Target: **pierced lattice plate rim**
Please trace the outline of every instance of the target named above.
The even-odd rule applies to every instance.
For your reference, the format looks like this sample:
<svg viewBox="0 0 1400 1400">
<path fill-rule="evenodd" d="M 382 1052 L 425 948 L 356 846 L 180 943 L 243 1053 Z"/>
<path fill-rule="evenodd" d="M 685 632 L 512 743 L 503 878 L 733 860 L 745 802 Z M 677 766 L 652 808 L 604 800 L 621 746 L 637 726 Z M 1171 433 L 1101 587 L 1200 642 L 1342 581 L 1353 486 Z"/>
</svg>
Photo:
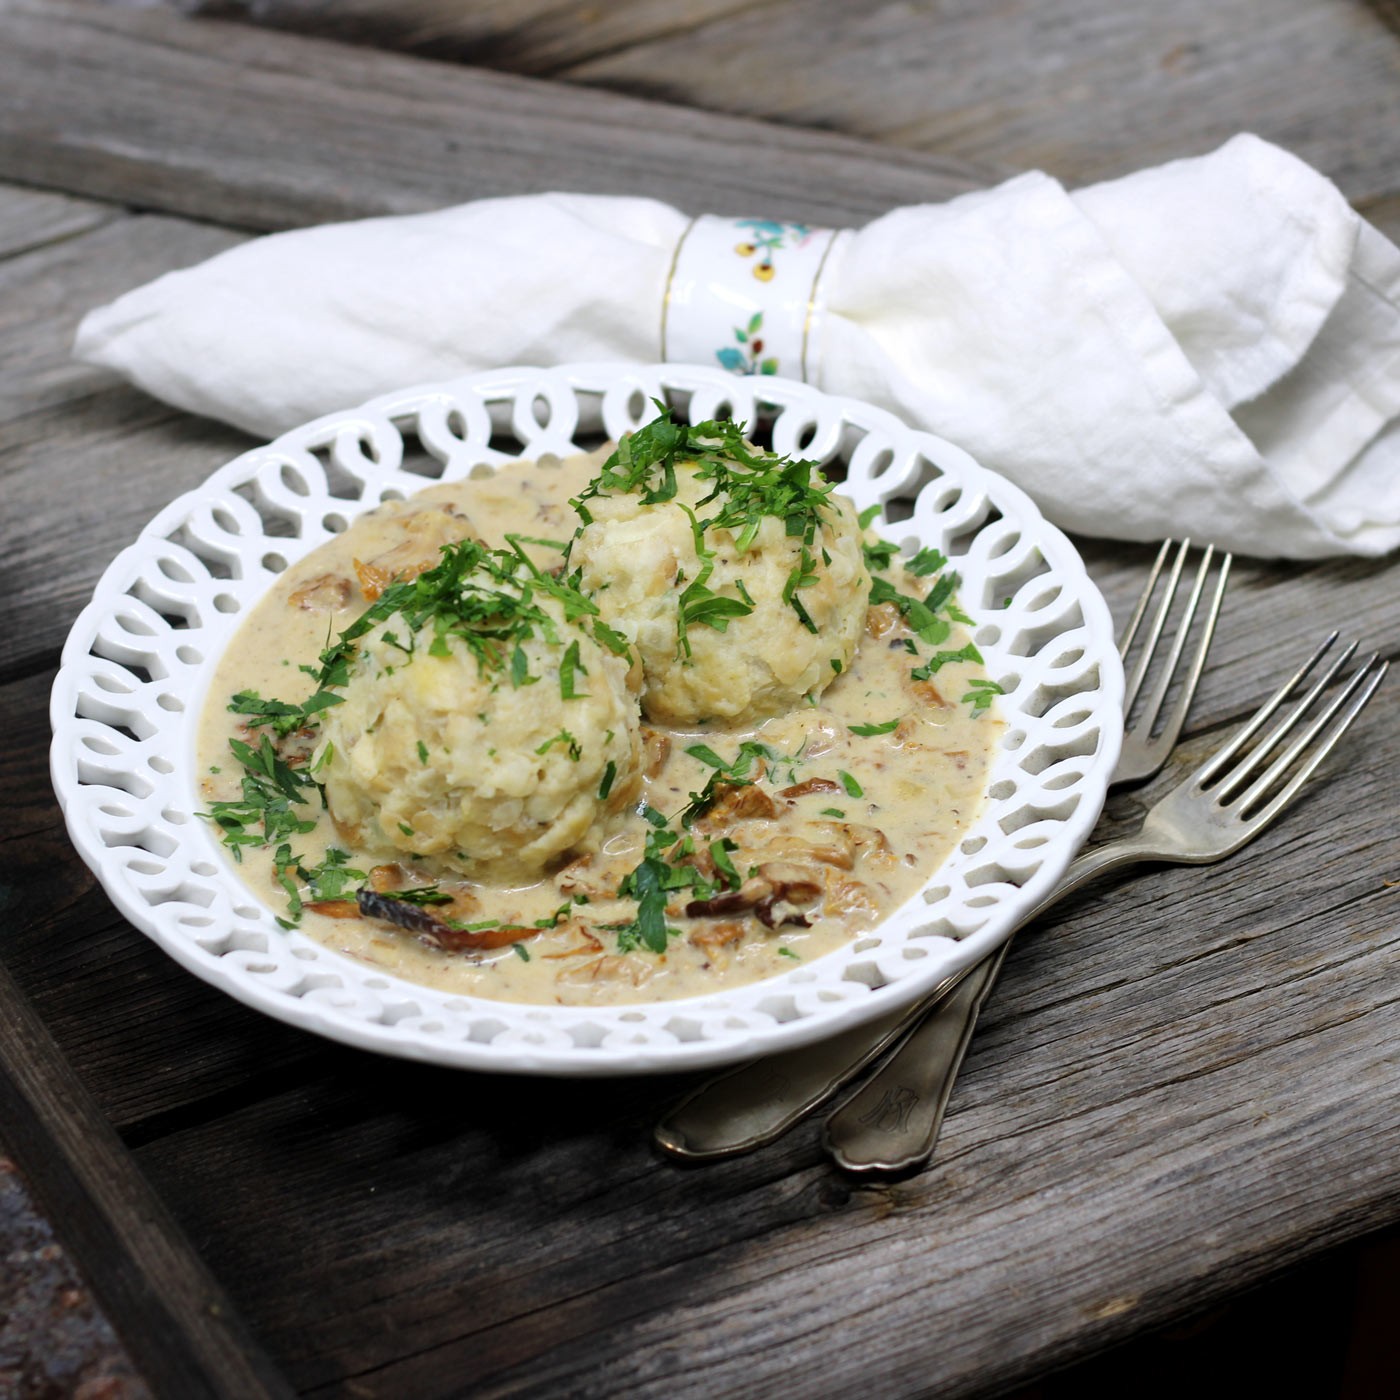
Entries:
<svg viewBox="0 0 1400 1400">
<path fill-rule="evenodd" d="M 513 368 L 386 395 L 352 411 L 326 416 L 241 455 L 162 511 L 108 569 L 68 637 L 51 700 L 53 778 L 73 843 L 121 912 L 182 965 L 239 1000 L 298 1027 L 367 1049 L 453 1066 L 510 1072 L 600 1075 L 711 1067 L 814 1041 L 913 1000 L 994 949 L 1059 877 L 1098 817 L 1121 740 L 1122 676 L 1108 610 L 1071 545 L 1019 489 L 978 465 L 961 449 L 871 406 L 781 378 L 740 378 L 701 366 L 584 364 L 545 369 Z M 727 414 L 768 426 L 775 450 L 816 458 L 846 476 L 842 489 L 861 507 L 884 504 L 888 539 L 942 549 L 963 578 L 960 595 L 990 673 L 1007 691 L 997 702 L 1005 725 L 984 809 L 957 849 L 915 897 L 855 943 L 773 979 L 709 996 L 610 1008 L 523 1005 L 437 992 L 353 961 L 278 923 L 240 882 L 199 812 L 194 734 L 214 666 L 243 617 L 282 570 L 381 500 L 517 459 L 583 451 L 651 418 L 656 397 L 693 421 Z"/>
</svg>

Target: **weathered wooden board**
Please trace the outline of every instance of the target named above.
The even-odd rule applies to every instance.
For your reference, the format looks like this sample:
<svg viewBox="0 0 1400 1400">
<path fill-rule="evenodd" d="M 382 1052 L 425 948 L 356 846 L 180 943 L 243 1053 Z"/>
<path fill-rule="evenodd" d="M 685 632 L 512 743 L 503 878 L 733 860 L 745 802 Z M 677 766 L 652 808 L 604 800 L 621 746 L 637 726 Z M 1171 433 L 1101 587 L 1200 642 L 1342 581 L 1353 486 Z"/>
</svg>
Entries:
<svg viewBox="0 0 1400 1400">
<path fill-rule="evenodd" d="M 12 905 L 47 910 L 55 887 L 78 891 L 10 938 L 5 960 L 35 992 L 67 1055 L 125 1129 L 160 1191 L 299 1389 L 341 1391 L 350 1376 L 366 1395 L 447 1394 L 468 1374 L 482 1393 L 660 1393 L 835 1393 L 860 1380 L 897 1392 L 980 1393 L 1204 1304 L 1369 1224 L 1399 1218 L 1394 891 L 1384 889 L 1386 846 L 1400 817 L 1394 708 L 1371 713 L 1333 766 L 1346 768 L 1252 851 L 1216 871 L 1161 871 L 1091 890 L 1019 947 L 970 1059 L 935 1171 L 900 1187 L 847 1189 L 821 1161 L 811 1126 L 746 1162 L 690 1172 L 653 1159 L 646 1129 L 680 1086 L 663 1080 L 595 1084 L 506 1080 L 406 1066 L 311 1041 L 216 997 L 112 918 L 64 845 L 42 767 L 42 674 L 6 689 L 5 712 L 21 717 L 5 775 L 18 801 Z M 1105 925 L 1129 908 L 1132 932 L 1108 938 Z M 986 1307 L 1009 1288 L 1018 1294 L 1014 1311 Z M 667 1358 L 684 1355 L 684 1377 L 667 1375 Z M 823 1335 L 843 1338 L 834 1356 L 814 1341 Z"/>
<path fill-rule="evenodd" d="M 278 228 L 340 218 L 423 209 L 474 198 L 562 188 L 602 193 L 645 193 L 693 211 L 758 212 L 828 224 L 877 213 L 910 200 L 944 198 L 982 182 L 962 163 L 912 151 L 884 150 L 850 138 L 698 113 L 656 103 L 213 22 L 194 24 L 163 14 L 26 0 L 5 0 L 0 5 L 0 177 L 248 228 Z"/>
<path fill-rule="evenodd" d="M 834 0 L 805 0 L 739 14 L 686 35 L 659 40 L 571 67 L 566 76 L 732 111 L 846 131 L 973 160 L 1044 169 L 1075 183 L 1117 175 L 1156 161 L 1211 148 L 1243 128 L 1280 142 L 1338 180 L 1352 199 L 1400 190 L 1400 151 L 1391 137 L 1400 118 L 1400 39 L 1379 15 L 1356 0 L 1197 0 L 1165 6 L 1142 0 L 1108 6 L 1086 0 L 1011 0 L 991 6 L 968 0 L 949 5 L 883 7 L 872 12 Z"/>
<path fill-rule="evenodd" d="M 0 201 L 0 260 L 87 231 L 119 216 L 111 207 L 54 193 L 11 187 Z"/>
<path fill-rule="evenodd" d="M 461 6 L 448 0 L 355 0 L 350 7 L 303 0 L 178 0 L 184 11 L 228 14 L 311 33 L 330 33 L 427 54 L 813 128 L 830 129 L 963 159 L 991 171 L 1045 168 L 1072 183 L 1084 183 L 1217 145 L 1239 130 L 1252 130 L 1295 151 L 1334 178 L 1359 203 L 1400 191 L 1400 150 L 1392 137 L 1400 118 L 1400 27 L 1393 3 L 1355 0 L 1192 0 L 1167 6 L 1148 0 L 1014 0 L 860 6 L 837 0 L 734 4 L 719 0 L 640 0 L 581 9 L 549 2 Z"/>
<path fill-rule="evenodd" d="M 131 1354 L 157 1394 L 200 1400 L 278 1400 L 291 1394 L 239 1320 L 160 1200 L 155 1196 L 44 1027 L 0 965 L 0 1107 L 9 1144 L 51 1216 L 62 1222 L 64 1238 L 89 1270 L 96 1291 Z"/>
<path fill-rule="evenodd" d="M 1393 891 L 1383 888 L 1383 863 L 1400 804 L 1383 771 L 1400 757 L 1396 727 L 1376 720 L 1356 740 L 1376 746 L 1369 775 L 1350 752 L 1350 781 L 1333 781 L 1233 868 L 1149 873 L 1087 895 L 1019 949 L 966 1069 L 937 1169 L 901 1186 L 849 1188 L 821 1162 L 810 1127 L 756 1157 L 694 1171 L 654 1161 L 643 1133 L 672 1086 L 644 1080 L 597 1085 L 459 1076 L 354 1056 L 325 1082 L 304 1083 L 140 1148 L 149 1169 L 300 1389 L 339 1389 L 348 1375 L 370 1395 L 442 1395 L 469 1376 L 476 1394 L 839 1394 L 861 1384 L 877 1393 L 980 1394 L 1219 1297 L 1346 1235 L 1350 1221 L 1400 1218 L 1400 1092 Z M 298 1225 L 317 1247 L 298 1265 L 276 1243 Z"/>
<path fill-rule="evenodd" d="M 115 911 L 70 844 L 49 780 L 47 700 L 53 673 L 46 667 L 0 688 L 0 710 L 7 722 L 5 777 L 9 787 L 3 841 L 3 905 L 22 914 L 7 925 L 0 948 L 4 964 L 68 1054 L 107 1118 L 123 1132 L 138 1137 L 166 1131 L 191 1115 L 210 1116 L 290 1076 L 304 1077 L 329 1049 L 325 1042 L 252 1013 L 179 970 Z"/>
<path fill-rule="evenodd" d="M 706 1170 L 682 1170 L 653 1156 L 646 1132 L 678 1081 L 576 1083 L 458 1074 L 366 1056 L 266 1021 L 193 980 L 117 917 L 67 845 L 46 775 L 44 702 L 56 646 L 104 563 L 156 509 L 245 444 L 67 362 L 68 336 L 85 307 L 237 237 L 177 218 L 130 218 L 102 205 L 0 191 L 0 253 L 31 250 L 0 263 L 0 469 L 3 479 L 0 709 L 7 717 L 3 961 L 239 1308 L 303 1393 L 368 1396 L 490 1394 L 986 1394 L 1201 1307 L 1353 1235 L 1400 1219 L 1400 1093 L 1393 834 L 1400 822 L 1398 707 L 1384 690 L 1311 795 L 1251 851 L 1214 870 L 1157 870 L 1090 889 L 1017 947 L 959 1085 L 935 1170 L 898 1186 L 849 1187 L 824 1162 L 811 1124 L 762 1154 Z M 582 165 L 665 193 L 682 177 L 651 155 L 665 147 L 720 191 L 724 176 L 707 119 L 626 105 L 658 116 L 652 144 L 637 141 L 611 97 L 488 84 L 457 70 L 218 26 L 0 2 L 0 170 L 208 218 L 241 207 L 244 228 L 444 201 L 440 154 L 456 101 L 474 120 L 497 95 L 507 111 L 472 155 L 488 183 L 541 131 L 617 121 L 610 133 L 570 133 Z M 1342 625 L 1393 656 L 1400 650 L 1395 563 L 1239 566 L 1195 718 L 1205 731 L 1244 711 L 1319 631 Z M 789 189 L 814 137 L 719 122 L 719 146 L 761 136 L 737 190 Z M 1145 573 L 1150 550 L 1087 542 L 1085 559 L 1121 617 Z M 852 219 L 879 201 L 854 175 L 825 205 Z M 290 140 L 264 163 L 255 146 L 280 124 Z M 898 28 L 900 11 L 867 14 L 870 27 Z M 391 136 L 371 128 L 421 119 L 423 129 Z M 72 34 L 73 72 L 52 71 Z M 665 14 L 659 0 L 618 16 Z M 859 148 L 837 143 L 837 171 Z"/>
<path fill-rule="evenodd" d="M 259 0 L 170 0 L 170 7 L 186 14 L 249 21 L 295 32 L 330 35 L 338 40 L 465 62 L 505 72 L 552 75 L 569 65 L 691 30 L 700 25 L 760 6 L 765 0 L 612 0 L 609 4 L 581 5 L 563 0 L 474 0 L 469 6 L 445 0 Z"/>
</svg>

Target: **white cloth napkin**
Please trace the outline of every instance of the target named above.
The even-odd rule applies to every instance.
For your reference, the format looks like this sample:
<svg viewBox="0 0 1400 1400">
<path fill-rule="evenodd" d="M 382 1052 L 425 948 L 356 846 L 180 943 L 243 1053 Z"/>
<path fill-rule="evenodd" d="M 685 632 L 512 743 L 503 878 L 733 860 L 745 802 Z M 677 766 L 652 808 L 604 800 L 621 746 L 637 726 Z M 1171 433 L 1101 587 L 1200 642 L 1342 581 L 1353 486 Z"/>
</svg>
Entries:
<svg viewBox="0 0 1400 1400">
<path fill-rule="evenodd" d="M 952 440 L 1029 491 L 1057 524 L 1089 534 L 1145 540 L 1176 534 L 1263 556 L 1378 555 L 1400 543 L 1400 252 L 1353 211 L 1330 181 L 1282 150 L 1244 134 L 1215 152 L 1070 193 L 1039 172 L 946 203 L 897 209 L 837 242 L 822 281 L 827 310 L 814 326 L 813 380 L 824 389 L 869 400 Z M 427 214 L 366 220 L 264 237 L 144 286 L 89 314 L 77 331 L 78 358 L 112 368 L 163 400 L 266 436 L 394 388 L 509 364 L 658 359 L 661 299 L 687 216 L 654 200 L 559 193 L 479 201 Z"/>
</svg>

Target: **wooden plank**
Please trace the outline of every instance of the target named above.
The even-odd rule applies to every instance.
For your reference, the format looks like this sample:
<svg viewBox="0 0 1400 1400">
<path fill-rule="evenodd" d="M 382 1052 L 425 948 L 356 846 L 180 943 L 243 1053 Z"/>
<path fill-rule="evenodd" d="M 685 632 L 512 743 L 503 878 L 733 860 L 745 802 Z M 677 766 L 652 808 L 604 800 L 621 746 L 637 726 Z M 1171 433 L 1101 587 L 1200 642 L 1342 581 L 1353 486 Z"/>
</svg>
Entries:
<svg viewBox="0 0 1400 1400">
<path fill-rule="evenodd" d="M 340 218 L 423 209 L 473 198 L 558 188 L 647 194 L 688 208 L 842 223 L 916 199 L 941 199 L 982 182 L 963 164 L 916 152 L 884 151 L 848 138 L 702 114 L 644 101 L 212 22 L 192 22 L 171 15 L 29 0 L 0 3 L 0 177 L 249 228 L 278 228 Z"/>
<path fill-rule="evenodd" d="M 1009 0 L 990 7 L 972 0 L 936 8 L 888 7 L 872 12 L 834 0 L 791 0 L 572 66 L 556 76 L 791 123 L 822 126 L 1004 168 L 1042 168 L 1076 185 L 1215 146 L 1240 130 L 1251 130 L 1292 150 L 1334 178 L 1354 201 L 1400 190 L 1400 150 L 1392 138 L 1400 116 L 1395 70 L 1400 38 L 1382 16 L 1353 0 L 1189 0 L 1169 7 L 1141 0 L 1106 8 L 1094 0 Z M 1306 81 L 1279 81 L 1283 73 L 1306 74 Z"/>
<path fill-rule="evenodd" d="M 1395 83 L 1398 25 L 1393 0 L 1192 0 L 1171 6 L 1136 0 L 1105 7 L 1099 0 L 1019 0 L 863 7 L 836 0 L 792 0 L 768 4 L 643 0 L 579 10 L 542 0 L 520 5 L 459 6 L 448 0 L 355 0 L 351 8 L 309 0 L 181 0 L 179 7 L 384 45 L 729 113 L 871 137 L 885 144 L 939 152 L 1000 173 L 1039 167 L 1077 185 L 1215 146 L 1242 129 L 1279 141 L 1334 178 L 1355 202 L 1400 192 L 1400 152 L 1392 137 L 1400 118 L 1400 90 Z"/>
<path fill-rule="evenodd" d="M 54 193 L 21 189 L 12 186 L 0 190 L 0 260 L 4 258 L 84 233 L 116 217 L 118 213 L 112 207 Z"/>
<path fill-rule="evenodd" d="M 106 214 L 85 231 L 0 261 L 0 424 L 14 423 L 23 417 L 80 401 L 117 383 L 114 375 L 75 362 L 70 356 L 73 336 L 82 313 L 168 271 L 197 263 L 242 241 L 241 235 L 209 226 L 151 216 L 132 216 L 103 205 L 79 205 Z M 0 219 L 4 219 L 22 192 L 0 186 Z"/>
<path fill-rule="evenodd" d="M 833 1394 L 860 1379 L 896 1391 L 922 1384 L 954 1396 L 1012 1382 L 1203 1306 L 1292 1261 L 1399 1215 L 1393 895 L 1380 887 L 1400 797 L 1386 777 L 1400 757 L 1393 708 L 1376 710 L 1339 758 L 1350 780 L 1334 780 L 1248 854 L 1214 872 L 1166 871 L 1088 892 L 1018 949 L 971 1058 L 934 1172 L 898 1187 L 847 1189 L 822 1164 L 810 1126 L 757 1158 L 686 1172 L 652 1158 L 646 1129 L 680 1086 L 664 1080 L 584 1084 L 511 1080 L 408 1066 L 332 1046 L 297 1064 L 294 1034 L 231 1005 L 227 1022 L 203 1004 L 212 994 L 151 950 L 132 959 L 90 888 L 44 912 L 78 867 L 57 829 L 42 758 L 42 676 L 7 688 L 5 712 L 21 718 L 4 764 L 17 818 L 5 860 L 12 907 L 32 911 L 8 941 L 70 1060 L 127 1118 L 144 1167 L 299 1389 L 445 1396 L 471 1374 L 480 1393 L 611 1393 L 764 1394 L 786 1382 L 801 1393 Z M 1244 591 L 1243 633 L 1257 608 L 1306 599 L 1308 589 Z M 1017 1288 L 1015 1337 L 998 1335 L 1002 1314 L 987 1301 Z M 1105 939 L 1105 919 L 1131 907 L 1133 936 Z M 656 1357 L 686 1356 L 684 1377 L 663 1375 Z M 1209 1246 L 1178 1229 L 1190 1215 Z"/>
<path fill-rule="evenodd" d="M 581 6 L 571 0 L 476 0 L 468 6 L 444 0 L 271 0 L 168 0 L 167 7 L 185 14 L 252 22 L 280 29 L 477 65 L 506 72 L 549 75 L 568 65 L 678 33 L 765 3 L 759 0 L 614 0 L 610 4 Z"/>
<path fill-rule="evenodd" d="M 292 1394 L 245 1329 L 229 1303 L 67 1065 L 48 1033 L 0 964 L 0 1105 L 7 1141 L 51 1218 L 55 1220 L 135 1361 L 158 1394 L 212 1400 L 253 1400 Z"/>
<path fill-rule="evenodd" d="M 447 1396 L 469 1375 L 476 1395 L 836 1395 L 861 1385 L 875 1393 L 985 1394 L 1207 1305 L 1358 1231 L 1400 1219 L 1400 1001 L 1394 987 L 1395 895 L 1382 886 L 1400 798 L 1385 775 L 1400 758 L 1400 734 L 1377 712 L 1345 755 L 1346 770 L 1232 867 L 1154 872 L 1088 893 L 1020 947 L 967 1068 L 936 1168 L 904 1184 L 850 1187 L 831 1175 L 809 1126 L 759 1156 L 691 1171 L 654 1159 L 643 1134 L 673 1084 L 510 1081 L 360 1058 L 336 1081 L 303 1084 L 190 1131 L 147 1143 L 139 1155 L 301 1391 Z M 318 1249 L 298 1263 L 277 1242 L 296 1226 L 314 1233 Z"/>
<path fill-rule="evenodd" d="M 0 688 L 0 710 L 7 718 L 7 743 L 0 759 L 7 795 L 5 827 L 0 840 L 0 904 L 24 914 L 5 927 L 4 960 L 9 973 L 57 1039 L 105 1116 L 122 1131 L 138 1139 L 249 1101 L 272 1085 L 280 1087 L 323 1072 L 328 1043 L 254 1013 L 188 974 L 121 918 L 72 849 L 49 781 L 47 700 L 53 673 L 44 669 Z"/>
</svg>

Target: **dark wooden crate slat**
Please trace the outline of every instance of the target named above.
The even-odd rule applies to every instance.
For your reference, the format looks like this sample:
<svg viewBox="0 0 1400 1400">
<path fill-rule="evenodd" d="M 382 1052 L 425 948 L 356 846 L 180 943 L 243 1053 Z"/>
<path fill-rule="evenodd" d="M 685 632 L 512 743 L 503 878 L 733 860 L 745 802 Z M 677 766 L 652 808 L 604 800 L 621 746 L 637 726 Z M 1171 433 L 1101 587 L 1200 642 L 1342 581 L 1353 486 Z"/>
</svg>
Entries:
<svg viewBox="0 0 1400 1400">
<path fill-rule="evenodd" d="M 474 198 L 558 188 L 652 195 L 693 211 L 754 212 L 818 222 L 842 222 L 914 200 L 946 198 L 979 182 L 967 166 L 922 153 L 887 150 L 848 138 L 699 113 L 644 101 L 224 24 L 73 4 L 12 0 L 0 12 L 0 177 L 250 228 L 279 228 L 338 218 L 417 210 Z"/>
<path fill-rule="evenodd" d="M 136 1363 L 158 1394 L 198 1400 L 250 1400 L 291 1395 L 284 1382 L 263 1355 L 106 1122 L 38 1018 L 0 964 L 0 1103 L 7 1143 L 51 1217 L 60 1222 L 64 1242 L 73 1250 Z"/>
</svg>

